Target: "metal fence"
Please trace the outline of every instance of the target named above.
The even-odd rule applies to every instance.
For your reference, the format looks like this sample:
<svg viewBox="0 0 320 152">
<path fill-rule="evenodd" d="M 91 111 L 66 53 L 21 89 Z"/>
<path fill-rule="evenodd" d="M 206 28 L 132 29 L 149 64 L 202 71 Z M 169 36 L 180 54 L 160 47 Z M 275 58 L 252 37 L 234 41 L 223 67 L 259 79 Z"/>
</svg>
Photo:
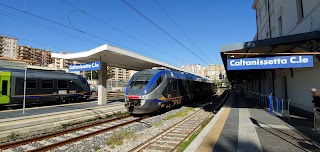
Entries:
<svg viewBox="0 0 320 152">
<path fill-rule="evenodd" d="M 318 107 L 314 107 L 314 128 L 316 131 L 320 131 L 320 108 Z"/>
<path fill-rule="evenodd" d="M 290 114 L 289 110 L 290 106 L 290 100 L 278 98 L 271 95 L 267 95 L 255 92 L 250 91 L 246 92 L 242 90 L 238 90 L 237 92 L 243 97 L 245 98 L 245 100 L 258 107 L 261 108 L 269 110 L 270 113 L 286 118 L 290 123 Z M 319 125 L 320 127 L 320 108 L 319 110 L 319 114 L 318 119 Z M 316 117 L 315 120 L 316 122 Z"/>
</svg>

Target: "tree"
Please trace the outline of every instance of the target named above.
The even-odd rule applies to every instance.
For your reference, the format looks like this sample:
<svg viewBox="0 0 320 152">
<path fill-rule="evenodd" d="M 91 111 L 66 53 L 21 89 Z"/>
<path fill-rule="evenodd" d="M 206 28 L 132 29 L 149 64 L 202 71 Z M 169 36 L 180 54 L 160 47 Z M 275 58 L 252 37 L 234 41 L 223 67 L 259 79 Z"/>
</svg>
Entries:
<svg viewBox="0 0 320 152">
<path fill-rule="evenodd" d="M 112 73 L 112 67 L 107 67 L 107 76 L 106 74 L 107 80 L 113 77 L 114 75 L 114 73 Z M 92 79 L 98 79 L 98 72 L 99 71 L 96 70 L 92 71 Z M 85 76 L 87 79 L 91 79 L 91 71 L 88 71 L 85 75 Z"/>
</svg>

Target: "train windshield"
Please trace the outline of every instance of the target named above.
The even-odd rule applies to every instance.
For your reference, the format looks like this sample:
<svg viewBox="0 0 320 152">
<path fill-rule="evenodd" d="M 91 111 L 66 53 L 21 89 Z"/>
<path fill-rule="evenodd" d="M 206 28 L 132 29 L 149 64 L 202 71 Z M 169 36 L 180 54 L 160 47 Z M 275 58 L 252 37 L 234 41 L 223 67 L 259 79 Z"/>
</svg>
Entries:
<svg viewBox="0 0 320 152">
<path fill-rule="evenodd" d="M 89 84 L 85 78 L 80 75 L 77 75 L 80 80 L 86 85 L 89 86 Z"/>
<path fill-rule="evenodd" d="M 139 75 L 135 76 L 130 84 L 130 89 L 141 89 L 145 87 L 148 83 L 152 77 L 154 75 L 147 74 L 143 74 L 145 75 Z"/>
</svg>

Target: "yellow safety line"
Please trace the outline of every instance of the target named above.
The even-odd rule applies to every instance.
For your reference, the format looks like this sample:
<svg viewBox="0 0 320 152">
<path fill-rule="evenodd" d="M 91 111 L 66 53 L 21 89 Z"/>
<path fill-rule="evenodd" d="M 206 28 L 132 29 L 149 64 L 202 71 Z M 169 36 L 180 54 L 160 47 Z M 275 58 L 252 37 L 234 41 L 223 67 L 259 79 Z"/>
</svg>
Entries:
<svg viewBox="0 0 320 152">
<path fill-rule="evenodd" d="M 210 131 L 199 146 L 196 151 L 199 152 L 211 152 L 214 148 L 216 144 L 224 126 L 230 112 L 231 108 L 227 107 L 226 107 L 218 120 L 211 129 Z"/>
</svg>

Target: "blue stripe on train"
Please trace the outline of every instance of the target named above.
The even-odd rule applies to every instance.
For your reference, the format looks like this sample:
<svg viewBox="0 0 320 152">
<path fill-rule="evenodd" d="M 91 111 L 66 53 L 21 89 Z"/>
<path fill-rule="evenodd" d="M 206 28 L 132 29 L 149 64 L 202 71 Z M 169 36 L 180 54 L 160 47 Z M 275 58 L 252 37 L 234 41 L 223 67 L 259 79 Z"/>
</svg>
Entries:
<svg viewBox="0 0 320 152">
<path fill-rule="evenodd" d="M 85 94 L 54 94 L 52 95 L 41 96 L 33 95 L 35 96 L 29 95 L 27 95 L 26 98 L 42 98 L 46 97 L 59 96 L 80 96 Z M 23 94 L 22 96 L 11 96 L 11 98 L 24 98 Z"/>
<path fill-rule="evenodd" d="M 153 99 L 150 101 L 155 102 L 165 102 L 165 101 L 157 99 Z"/>
<path fill-rule="evenodd" d="M 159 77 L 164 73 L 166 72 L 164 71 L 160 71 L 154 75 L 148 83 L 145 88 L 141 95 L 145 95 L 145 91 L 146 93 L 152 85 L 152 84 L 156 82 Z"/>
</svg>

